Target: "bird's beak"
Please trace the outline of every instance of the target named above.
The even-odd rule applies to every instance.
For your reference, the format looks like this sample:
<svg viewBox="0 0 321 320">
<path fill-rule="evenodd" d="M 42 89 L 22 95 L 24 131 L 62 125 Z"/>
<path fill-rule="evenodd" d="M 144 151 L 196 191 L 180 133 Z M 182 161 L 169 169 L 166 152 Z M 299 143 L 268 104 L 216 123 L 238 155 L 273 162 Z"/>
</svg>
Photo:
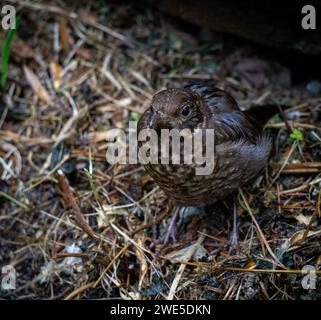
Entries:
<svg viewBox="0 0 321 320">
<path fill-rule="evenodd" d="M 162 129 L 170 129 L 177 128 L 178 126 L 178 124 L 176 120 L 170 117 L 166 116 L 155 116 L 153 119 L 152 124 L 152 128 L 157 131 L 159 131 Z"/>
</svg>

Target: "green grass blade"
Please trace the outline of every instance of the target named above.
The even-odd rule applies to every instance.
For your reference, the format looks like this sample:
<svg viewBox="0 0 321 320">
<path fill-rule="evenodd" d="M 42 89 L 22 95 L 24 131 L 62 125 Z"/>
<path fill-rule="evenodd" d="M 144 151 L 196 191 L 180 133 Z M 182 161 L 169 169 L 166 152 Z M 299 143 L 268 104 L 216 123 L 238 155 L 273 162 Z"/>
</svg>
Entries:
<svg viewBox="0 0 321 320">
<path fill-rule="evenodd" d="M 92 173 L 86 168 L 83 169 L 83 170 L 87 177 L 88 177 L 91 189 L 92 189 L 94 196 L 95 199 L 98 204 L 100 203 L 99 200 L 99 195 L 96 188 L 93 178 Z"/>
<path fill-rule="evenodd" d="M 4 88 L 6 84 L 8 72 L 8 67 L 10 52 L 11 44 L 16 31 L 18 28 L 20 24 L 20 17 L 17 17 L 16 21 L 16 25 L 14 29 L 10 29 L 10 30 L 7 36 L 6 40 L 4 44 L 4 47 L 2 51 L 2 58 L 1 83 L 1 87 Z"/>
</svg>

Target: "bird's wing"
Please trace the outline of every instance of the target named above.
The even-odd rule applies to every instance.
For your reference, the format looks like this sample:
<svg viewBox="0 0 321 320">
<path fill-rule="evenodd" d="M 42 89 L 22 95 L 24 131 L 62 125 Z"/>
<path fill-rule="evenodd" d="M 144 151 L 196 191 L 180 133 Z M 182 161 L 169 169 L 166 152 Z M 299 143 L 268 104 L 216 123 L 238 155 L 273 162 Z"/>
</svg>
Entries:
<svg viewBox="0 0 321 320">
<path fill-rule="evenodd" d="M 249 143 L 256 144 L 258 139 L 262 134 L 261 126 L 250 116 L 240 110 L 236 102 L 232 96 L 226 92 L 217 88 L 213 85 L 202 82 L 188 85 L 184 88 L 200 95 L 208 106 L 211 112 L 211 117 L 208 126 L 215 129 L 215 138 L 217 144 L 224 143 L 230 141 L 247 140 Z"/>
<path fill-rule="evenodd" d="M 256 144 L 251 144 L 245 140 L 237 142 L 229 142 L 218 145 L 215 150 L 216 160 L 216 168 L 215 179 L 219 180 L 221 179 L 225 181 L 224 186 L 235 186 L 236 183 L 243 184 L 245 183 L 257 175 L 267 164 L 272 146 L 271 141 L 268 135 L 264 134 L 257 139 Z"/>
<path fill-rule="evenodd" d="M 207 84 L 207 82 L 198 82 L 187 85 L 184 89 L 189 90 L 200 95 L 208 105 L 212 112 L 231 112 L 240 110 L 236 102 L 232 96 L 226 92 L 222 90 L 217 88 L 212 84 Z"/>
<path fill-rule="evenodd" d="M 260 125 L 256 123 L 254 119 L 251 118 L 241 111 L 236 111 L 232 112 L 225 112 L 214 114 L 213 115 L 210 122 L 211 122 L 210 126 L 214 128 L 215 131 L 216 143 L 224 143 L 230 141 L 234 141 L 245 140 L 251 144 L 257 144 L 259 139 L 262 135 L 262 129 Z"/>
</svg>

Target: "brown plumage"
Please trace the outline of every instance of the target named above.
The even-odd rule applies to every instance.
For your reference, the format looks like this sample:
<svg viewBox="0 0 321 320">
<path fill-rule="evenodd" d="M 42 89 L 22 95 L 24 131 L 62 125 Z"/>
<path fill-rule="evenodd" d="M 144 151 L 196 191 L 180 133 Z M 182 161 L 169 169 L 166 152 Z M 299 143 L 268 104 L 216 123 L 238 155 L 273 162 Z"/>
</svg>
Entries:
<svg viewBox="0 0 321 320">
<path fill-rule="evenodd" d="M 210 85 L 200 84 L 194 84 L 181 89 L 170 89 L 161 91 L 154 96 L 151 105 L 144 113 L 138 122 L 138 132 L 146 128 L 158 130 L 165 128 L 169 129 L 173 128 L 180 129 L 188 128 L 192 130 L 196 128 L 214 129 L 215 141 L 214 171 L 208 175 L 195 175 L 195 164 L 181 164 L 177 165 L 171 164 L 166 165 L 160 164 L 146 164 L 145 168 L 158 184 L 168 195 L 177 206 L 202 206 L 214 203 L 225 198 L 235 192 L 241 186 L 253 178 L 266 166 L 271 148 L 270 138 L 263 132 L 261 126 L 245 112 L 240 110 L 235 100 L 226 92 Z"/>
</svg>

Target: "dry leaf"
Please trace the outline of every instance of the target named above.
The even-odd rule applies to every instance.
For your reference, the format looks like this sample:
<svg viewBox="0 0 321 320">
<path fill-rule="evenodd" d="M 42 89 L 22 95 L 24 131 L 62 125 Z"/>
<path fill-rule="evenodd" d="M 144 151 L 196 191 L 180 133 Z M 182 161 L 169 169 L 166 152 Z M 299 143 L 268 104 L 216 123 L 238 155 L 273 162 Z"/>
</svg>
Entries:
<svg viewBox="0 0 321 320">
<path fill-rule="evenodd" d="M 165 258 L 170 260 L 175 263 L 176 262 L 188 262 L 191 258 L 192 257 L 196 260 L 198 260 L 203 257 L 208 253 L 206 249 L 201 245 L 197 244 L 199 243 L 194 243 L 194 244 L 176 251 L 171 252 L 166 255 Z"/>
<path fill-rule="evenodd" d="M 26 42 L 19 38 L 15 38 L 15 39 L 12 43 L 11 48 L 12 56 L 24 59 L 30 59 L 35 57 L 35 53 L 32 48 L 29 47 Z"/>
<path fill-rule="evenodd" d="M 52 101 L 49 94 L 48 93 L 41 83 L 39 79 L 35 73 L 29 68 L 27 66 L 23 66 L 23 69 L 27 80 L 30 85 L 38 97 L 45 102 L 49 104 L 53 103 L 52 102 Z"/>
<path fill-rule="evenodd" d="M 97 218 L 96 218 L 98 229 L 106 228 L 106 227 L 110 226 L 110 222 L 113 222 L 117 216 L 125 215 L 128 212 L 123 208 L 118 208 L 112 205 L 107 205 L 107 204 L 102 206 L 102 209 L 98 208 L 96 208 L 97 214 Z"/>
<path fill-rule="evenodd" d="M 299 214 L 299 215 L 295 217 L 300 224 L 309 225 L 309 224 L 311 220 L 312 216 L 306 216 L 302 214 Z"/>
<path fill-rule="evenodd" d="M 50 69 L 53 79 L 53 85 L 56 90 L 60 87 L 61 84 L 63 79 L 62 76 L 62 68 L 60 65 L 53 61 L 51 61 L 50 64 Z"/>
<path fill-rule="evenodd" d="M 97 215 L 97 219 L 96 220 L 97 222 L 97 226 L 99 230 L 103 228 L 107 228 L 105 227 L 109 226 L 109 222 L 106 217 L 101 215 Z"/>
<path fill-rule="evenodd" d="M 79 10 L 79 15 L 84 22 L 92 25 L 96 25 L 97 24 L 97 20 L 96 16 L 90 13 L 86 10 L 82 9 Z"/>
<path fill-rule="evenodd" d="M 141 290 L 145 277 L 148 271 L 148 265 L 143 252 L 140 248 L 141 247 L 143 247 L 143 242 L 141 238 L 140 238 L 137 240 L 138 246 L 135 247 L 136 256 L 140 264 L 140 272 L 139 279 L 138 290 Z"/>
<path fill-rule="evenodd" d="M 68 81 L 68 82 L 65 83 L 64 88 L 68 88 L 74 86 L 78 86 L 87 79 L 91 71 L 91 69 L 87 67 L 78 67 L 72 74 Z"/>
<path fill-rule="evenodd" d="M 171 253 L 165 256 L 167 258 L 175 260 L 172 262 L 188 262 L 191 258 L 196 256 L 200 254 L 201 251 L 203 254 L 207 253 L 206 249 L 202 246 L 205 236 L 205 234 L 200 234 L 199 238 L 198 239 L 195 243 L 188 247 L 177 251 L 171 254 Z M 169 293 L 167 297 L 168 300 L 173 300 L 180 280 L 182 276 L 186 266 L 186 264 L 182 263 L 179 268 L 173 281 L 170 288 Z M 179 261 L 174 261 L 177 259 Z"/>
<path fill-rule="evenodd" d="M 289 240 L 291 245 L 293 246 L 295 244 L 301 241 L 302 240 L 305 233 L 305 230 L 303 230 L 301 231 L 295 232 L 290 238 Z M 321 233 L 321 230 L 317 231 L 309 231 L 307 235 L 307 238 Z"/>
<path fill-rule="evenodd" d="M 250 261 L 245 267 L 245 269 L 254 269 L 257 265 L 255 261 Z"/>
<path fill-rule="evenodd" d="M 70 34 L 69 29 L 66 23 L 66 20 L 62 18 L 59 21 L 59 31 L 60 35 L 61 47 L 63 51 L 68 52 L 70 48 L 70 44 L 73 42 L 71 37 Z"/>
<path fill-rule="evenodd" d="M 107 141 L 108 133 L 108 131 L 101 131 L 99 132 L 92 132 L 87 135 L 85 140 L 88 141 L 89 144 L 96 143 L 103 141 Z"/>
</svg>

